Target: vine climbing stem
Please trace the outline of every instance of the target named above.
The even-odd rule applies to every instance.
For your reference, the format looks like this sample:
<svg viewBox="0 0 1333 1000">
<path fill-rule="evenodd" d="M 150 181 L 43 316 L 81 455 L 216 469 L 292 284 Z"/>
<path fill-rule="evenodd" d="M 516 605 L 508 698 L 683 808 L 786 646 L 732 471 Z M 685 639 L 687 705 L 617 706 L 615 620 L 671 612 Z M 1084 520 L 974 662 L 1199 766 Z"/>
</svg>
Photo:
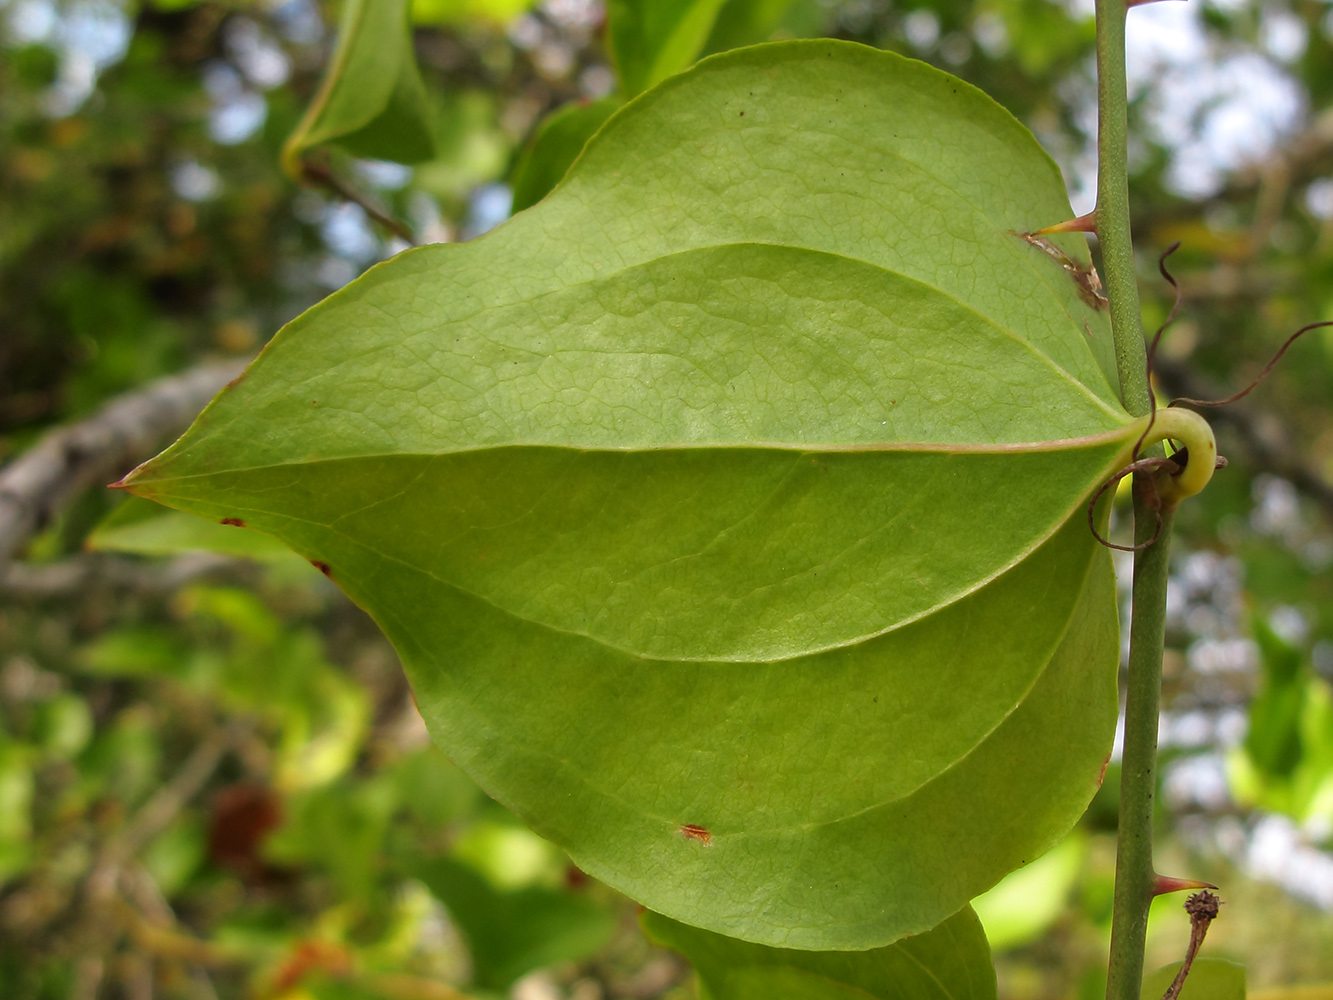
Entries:
<svg viewBox="0 0 1333 1000">
<path fill-rule="evenodd" d="M 1165 510 L 1156 542 L 1134 556 L 1131 626 L 1117 848 L 1117 861 L 1112 934 L 1108 969 L 1107 1000 L 1139 1000 L 1148 912 L 1153 893 L 1152 821 L 1156 782 L 1156 752 L 1172 514 Z M 1099 144 L 1097 218 L 1122 401 L 1129 412 L 1142 417 L 1151 407 L 1129 214 L 1127 153 L 1128 107 L 1125 40 L 1127 0 L 1096 0 Z M 1147 472 L 1135 474 L 1134 504 L 1136 544 L 1148 541 L 1158 529 Z M 1146 457 L 1163 454 L 1160 443 Z"/>
</svg>

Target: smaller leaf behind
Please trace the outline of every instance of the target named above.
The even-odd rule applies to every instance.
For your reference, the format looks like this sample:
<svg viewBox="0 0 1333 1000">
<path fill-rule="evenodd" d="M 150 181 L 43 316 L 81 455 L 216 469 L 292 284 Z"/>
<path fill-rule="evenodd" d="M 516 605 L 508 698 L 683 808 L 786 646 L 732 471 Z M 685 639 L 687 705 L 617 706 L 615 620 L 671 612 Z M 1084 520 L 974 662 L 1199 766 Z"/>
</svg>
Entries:
<svg viewBox="0 0 1333 1000">
<path fill-rule="evenodd" d="M 296 129 L 285 144 L 282 157 L 284 169 L 298 179 L 302 173 L 302 159 L 309 150 L 332 143 L 355 155 L 412 164 L 433 158 L 435 152 L 427 96 L 414 58 L 408 12 L 409 0 L 345 0 L 337 47 L 318 92 Z"/>
<path fill-rule="evenodd" d="M 576 101 L 567 103 L 554 111 L 543 120 L 515 163 L 510 179 L 513 195 L 512 211 L 518 212 L 538 202 L 562 179 L 589 139 L 622 103 L 619 97 L 611 96 L 595 101 Z"/>
<path fill-rule="evenodd" d="M 421 24 L 456 24 L 472 21 L 481 20 L 503 25 L 535 5 L 535 0 L 412 0 L 411 15 L 414 21 Z"/>
<path fill-rule="evenodd" d="M 1243 966 L 1220 959 L 1202 959 L 1195 961 L 1180 993 L 1180 1000 L 1246 1000 L 1246 974 Z M 1171 984 L 1182 963 L 1177 962 L 1156 970 L 1144 978 L 1141 991 L 1141 1000 L 1159 1000 Z"/>
<path fill-rule="evenodd" d="M 251 530 L 244 530 L 244 524 L 223 524 L 180 512 L 137 497 L 130 497 L 97 525 L 84 543 L 92 551 L 117 552 L 145 556 L 167 556 L 188 553 L 207 552 L 282 566 L 305 574 L 313 571 L 307 562 L 274 537 Z"/>
<path fill-rule="evenodd" d="M 996 980 L 987 940 L 975 912 L 968 906 L 930 931 L 901 940 L 888 946 L 864 951 L 806 951 L 758 946 L 680 923 L 648 910 L 640 919 L 647 934 L 656 941 L 685 955 L 695 967 L 704 995 L 714 1000 L 759 1000 L 770 996 L 797 1000 L 831 1000 L 872 997 L 899 1000 L 992 1000 L 996 995 Z"/>
<path fill-rule="evenodd" d="M 505 891 L 496 888 L 472 868 L 448 857 L 420 861 L 411 871 L 449 910 L 451 916 L 468 938 L 477 985 L 502 991 L 528 972 L 553 963 L 583 959 L 605 945 L 615 930 L 615 916 L 588 897 L 537 885 Z"/>
</svg>

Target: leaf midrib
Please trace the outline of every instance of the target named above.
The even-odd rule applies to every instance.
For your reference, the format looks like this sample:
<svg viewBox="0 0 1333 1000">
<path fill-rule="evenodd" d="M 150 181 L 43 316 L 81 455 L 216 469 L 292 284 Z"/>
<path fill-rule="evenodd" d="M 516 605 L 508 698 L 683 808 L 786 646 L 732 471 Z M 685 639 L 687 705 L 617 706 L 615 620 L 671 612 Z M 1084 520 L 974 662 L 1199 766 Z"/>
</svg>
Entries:
<svg viewBox="0 0 1333 1000">
<path fill-rule="evenodd" d="M 1008 328 L 935 284 L 860 257 L 781 242 L 735 241 L 708 244 L 680 250 L 620 267 L 612 271 L 531 295 L 512 298 L 500 303 L 488 303 L 468 312 L 450 317 L 448 323 L 464 323 L 497 307 L 523 306 L 582 287 L 593 286 L 675 257 L 740 247 L 768 247 L 830 258 L 873 269 L 932 292 L 949 301 L 1014 342 L 1037 358 L 1062 380 L 1070 384 L 1099 410 L 1122 424 L 1128 421 L 1128 415 L 1107 403 L 1104 399 L 1058 364 L 1047 354 L 1015 331 Z M 651 450 L 680 447 L 719 448 L 724 447 L 801 448 L 813 451 L 899 449 L 904 450 L 969 449 L 972 445 L 938 445 L 928 442 L 887 442 L 880 445 L 860 444 L 847 446 L 807 443 L 768 442 L 715 444 L 684 442 L 653 445 L 630 445 L 619 447 L 612 445 L 572 446 L 587 451 Z M 297 330 L 281 332 L 245 373 L 241 382 L 224 390 L 224 395 L 240 392 L 253 369 L 267 361 L 271 362 Z M 246 415 L 239 410 L 231 419 L 189 443 L 177 455 L 172 455 L 176 447 L 185 444 L 184 439 L 159 458 L 180 458 L 194 448 L 225 432 Z M 418 253 L 450 254 L 465 250 L 475 244 L 450 244 L 428 246 L 405 251 L 397 260 Z M 343 458 L 379 457 L 392 454 L 458 454 L 476 449 L 453 448 L 436 452 L 368 452 L 337 456 Z M 506 442 L 500 445 L 484 445 L 480 447 L 559 447 L 566 446 L 549 442 Z M 354 304 L 384 312 L 382 308 L 366 300 L 370 288 L 359 289 L 349 285 L 348 292 L 361 292 Z M 1032 450 L 1037 443 L 997 446 L 987 443 L 976 446 L 979 452 L 993 446 L 1001 449 Z M 540 354 L 527 347 L 486 338 L 491 344 L 529 354 Z M 1057 439 L 1057 444 L 1092 439 L 1099 435 Z M 230 471 L 248 471 L 291 462 L 236 468 Z M 377 267 L 356 280 L 358 284 L 377 272 Z M 380 280 L 393 281 L 404 280 L 390 276 Z M 1095 359 L 1088 353 L 1094 366 L 1100 371 Z M 395 318 L 386 313 L 386 319 L 397 323 Z M 650 352 L 636 350 L 633 354 L 645 354 Z M 322 305 L 311 312 L 322 312 Z M 385 349 L 377 346 L 371 353 Z"/>
<path fill-rule="evenodd" d="M 643 663 L 682 663 L 750 665 L 783 663 L 853 647 L 891 633 L 924 619 L 974 594 L 1022 562 L 1053 537 L 1081 505 L 1086 489 L 1053 520 L 1049 527 L 1011 558 L 968 586 L 943 596 L 940 600 L 916 613 L 899 619 L 883 629 L 805 650 L 789 655 L 747 659 L 720 657 L 672 657 L 648 654 L 621 646 L 588 632 L 566 628 L 524 615 L 499 603 L 493 598 L 438 575 L 433 570 L 381 550 L 360 540 L 337 526 L 337 522 L 327 523 L 272 509 L 211 502 L 233 513 L 266 515 L 306 525 L 331 533 L 376 557 L 418 573 L 458 593 L 482 602 L 508 617 L 557 633 L 590 641 L 607 650 Z M 1121 458 L 1117 453 L 1090 482 L 1099 482 L 1114 470 Z"/>
<path fill-rule="evenodd" d="M 546 299 L 615 280 L 639 270 L 695 254 L 754 247 L 779 249 L 842 261 L 881 272 L 939 295 L 1022 347 L 1043 362 L 1063 380 L 1070 383 L 1110 416 L 1123 420 L 1126 414 L 1110 405 L 1090 388 L 1057 363 L 1053 358 L 1017 331 L 1003 325 L 974 306 L 934 283 L 885 265 L 845 253 L 783 242 L 732 240 L 685 248 L 621 266 L 610 271 L 534 294 L 486 304 L 470 312 L 448 319 L 448 323 L 462 323 L 495 309 L 537 304 Z M 497 346 L 533 354 L 540 354 L 521 344 L 508 343 L 486 337 L 487 341 Z M 1027 255 L 1017 254 L 1014 258 L 1033 270 L 1034 274 L 1048 286 Z M 1096 370 L 1100 371 L 1095 359 L 1084 344 L 1080 344 Z M 1069 316 L 1052 290 L 1052 297 L 1065 315 Z"/>
<path fill-rule="evenodd" d="M 1123 427 L 1090 435 L 1036 442 L 947 444 L 923 442 L 874 442 L 858 444 L 823 444 L 788 442 L 687 442 L 646 445 L 605 446 L 583 446 L 534 441 L 517 441 L 433 451 L 382 450 L 330 456 L 314 456 L 248 466 L 237 466 L 191 473 L 151 477 L 156 458 L 127 477 L 126 484 L 133 491 L 157 500 L 153 494 L 163 492 L 157 488 L 169 483 L 346 461 L 459 456 L 518 449 L 560 450 L 578 454 L 640 454 L 687 451 L 788 451 L 797 455 L 906 453 L 956 455 L 1027 454 L 1092 449 L 1119 439 L 1128 444 L 1141 420 L 1126 423 Z M 166 453 L 158 458 L 177 458 Z"/>
</svg>

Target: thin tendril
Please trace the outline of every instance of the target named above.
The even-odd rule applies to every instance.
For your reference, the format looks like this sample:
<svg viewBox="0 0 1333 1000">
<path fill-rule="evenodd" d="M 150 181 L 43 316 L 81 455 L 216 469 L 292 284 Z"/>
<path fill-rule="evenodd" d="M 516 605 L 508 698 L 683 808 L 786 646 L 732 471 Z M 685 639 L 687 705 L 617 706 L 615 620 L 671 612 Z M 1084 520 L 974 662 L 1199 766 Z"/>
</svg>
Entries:
<svg viewBox="0 0 1333 1000">
<path fill-rule="evenodd" d="M 1121 551 L 1132 552 L 1142 551 L 1155 543 L 1159 537 L 1162 529 L 1163 521 L 1159 502 L 1154 505 L 1156 521 L 1156 529 L 1150 539 L 1137 545 L 1127 546 L 1114 543 L 1100 535 L 1095 525 L 1095 508 L 1102 495 L 1110 488 L 1127 476 L 1140 471 L 1154 471 L 1166 468 L 1174 474 L 1180 472 L 1180 466 L 1170 458 L 1158 456 L 1138 460 L 1120 470 L 1100 487 L 1091 499 L 1088 508 L 1088 520 L 1090 529 L 1095 539 L 1105 547 Z M 1154 499 L 1158 499 L 1154 480 L 1149 478 L 1148 482 L 1154 494 Z"/>
<path fill-rule="evenodd" d="M 1320 321 L 1303 327 L 1288 338 L 1267 365 L 1248 387 L 1224 399 L 1209 401 L 1185 397 L 1174 398 L 1168 405 L 1173 407 L 1179 404 L 1186 404 L 1197 407 L 1215 407 L 1229 404 L 1242 398 L 1254 390 L 1273 369 L 1291 345 L 1306 332 L 1319 328 L 1333 326 L 1333 321 Z"/>
</svg>

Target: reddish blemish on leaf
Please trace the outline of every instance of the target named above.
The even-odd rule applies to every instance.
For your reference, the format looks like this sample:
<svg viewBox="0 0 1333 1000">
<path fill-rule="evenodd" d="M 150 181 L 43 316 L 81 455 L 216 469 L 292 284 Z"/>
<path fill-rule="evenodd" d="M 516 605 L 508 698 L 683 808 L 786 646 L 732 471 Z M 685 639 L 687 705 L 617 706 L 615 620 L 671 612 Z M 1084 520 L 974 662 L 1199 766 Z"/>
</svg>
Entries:
<svg viewBox="0 0 1333 1000">
<path fill-rule="evenodd" d="M 245 372 L 242 372 L 227 383 L 226 387 L 229 388 L 235 387 L 245 376 Z"/>
<path fill-rule="evenodd" d="M 1097 783 L 1098 788 L 1100 788 L 1104 780 L 1111 758 L 1111 754 L 1108 753 L 1102 764 Z"/>
<path fill-rule="evenodd" d="M 221 519 L 220 524 L 228 526 L 245 527 L 245 523 L 242 519 L 234 517 L 228 517 Z"/>
<path fill-rule="evenodd" d="M 311 564 L 327 577 L 332 578 L 332 574 L 330 566 L 325 562 L 317 560 L 310 560 Z"/>
<path fill-rule="evenodd" d="M 693 824 L 684 824 L 679 829 L 680 834 L 687 839 L 696 841 L 706 846 L 711 845 L 712 839 L 712 834 L 707 828 Z"/>
</svg>

